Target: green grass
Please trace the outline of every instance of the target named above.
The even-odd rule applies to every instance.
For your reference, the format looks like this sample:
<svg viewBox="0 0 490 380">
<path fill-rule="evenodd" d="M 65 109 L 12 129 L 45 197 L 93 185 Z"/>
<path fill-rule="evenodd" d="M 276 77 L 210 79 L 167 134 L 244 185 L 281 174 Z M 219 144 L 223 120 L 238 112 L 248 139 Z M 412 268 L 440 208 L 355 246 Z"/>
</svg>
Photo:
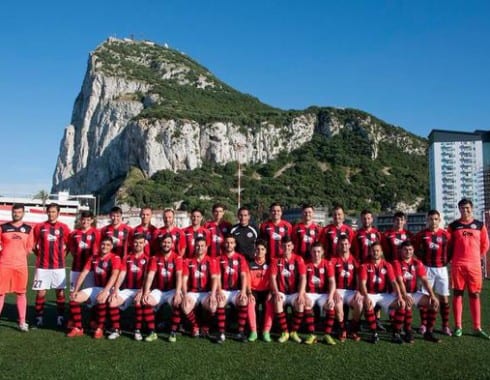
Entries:
<svg viewBox="0 0 490 380">
<path fill-rule="evenodd" d="M 0 323 L 0 378 L 36 379 L 77 378 L 81 379 L 96 378 L 114 379 L 151 378 L 197 379 L 206 378 L 239 379 L 340 378 L 412 379 L 416 378 L 437 379 L 490 378 L 490 342 L 472 336 L 467 304 L 465 305 L 464 336 L 460 338 L 443 337 L 441 344 L 434 344 L 423 341 L 418 335 L 414 345 L 395 345 L 389 342 L 389 334 L 382 335 L 382 340 L 377 346 L 364 342 L 348 342 L 331 347 L 321 344 L 312 346 L 300 345 L 291 342 L 281 345 L 275 342 L 268 344 L 261 341 L 250 344 L 226 341 L 224 345 L 218 345 L 206 340 L 180 336 L 174 345 L 162 339 L 152 343 L 134 341 L 128 336 L 124 336 L 115 341 L 102 340 L 96 341 L 89 337 L 69 339 L 55 328 L 55 311 L 54 294 L 50 291 L 46 312 L 46 328 L 23 333 L 16 330 L 14 296 L 8 295 Z M 490 281 L 486 281 L 482 299 L 483 328 L 490 330 L 490 303 L 488 299 Z M 33 316 L 32 303 L 35 297 L 29 292 L 29 315 Z"/>
</svg>

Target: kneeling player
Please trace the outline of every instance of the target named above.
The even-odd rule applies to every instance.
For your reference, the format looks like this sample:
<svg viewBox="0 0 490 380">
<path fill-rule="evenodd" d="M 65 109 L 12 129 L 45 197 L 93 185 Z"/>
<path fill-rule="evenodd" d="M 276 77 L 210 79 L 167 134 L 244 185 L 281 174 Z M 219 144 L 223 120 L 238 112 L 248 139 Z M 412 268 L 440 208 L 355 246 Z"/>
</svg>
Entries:
<svg viewBox="0 0 490 380">
<path fill-rule="evenodd" d="M 393 262 L 394 268 L 400 288 L 406 303 L 404 328 L 405 330 L 405 341 L 412 344 L 414 340 L 412 329 L 412 306 L 422 307 L 427 310 L 427 322 L 426 326 L 427 330 L 424 334 L 424 339 L 433 342 L 437 343 L 441 340 L 434 336 L 433 331 L 439 302 L 428 280 L 425 268 L 421 261 L 413 257 L 414 255 L 414 248 L 411 242 L 407 240 L 401 244 L 401 250 L 402 260 Z M 417 290 L 417 280 L 421 281 L 426 294 Z"/>
<path fill-rule="evenodd" d="M 401 329 L 404 319 L 405 303 L 396 280 L 392 266 L 382 258 L 383 254 L 381 243 L 375 242 L 371 247 L 371 261 L 362 265 L 360 271 L 360 291 L 364 298 L 365 313 L 371 332 L 370 343 L 377 343 L 379 339 L 376 329 L 376 318 L 374 310 L 374 306 L 379 306 L 388 314 L 390 309 L 395 309 L 395 314 L 392 322 L 393 332 L 392 343 L 403 343 L 400 335 Z M 389 292 L 390 284 L 396 295 Z"/>
<path fill-rule="evenodd" d="M 94 338 L 98 339 L 103 338 L 106 319 L 107 303 L 112 288 L 118 276 L 121 264 L 121 259 L 112 252 L 113 246 L 112 238 L 103 238 L 101 241 L 99 254 L 91 257 L 87 262 L 78 279 L 70 296 L 70 309 L 72 330 L 66 335 L 70 337 L 82 336 L 83 332 L 81 310 L 81 304 L 86 302 L 90 305 L 95 305 L 96 311 L 96 319 L 97 327 L 94 333 Z M 94 272 L 94 278 L 95 286 L 79 290 L 90 271 Z"/>
<path fill-rule="evenodd" d="M 130 305 L 134 303 L 135 309 L 135 322 L 134 339 L 138 341 L 142 341 L 141 329 L 142 325 L 143 313 L 141 301 L 143 284 L 149 260 L 149 256 L 145 253 L 146 239 L 144 234 L 136 234 L 133 239 L 133 246 L 131 252 L 123 257 L 120 273 L 115 284 L 113 293 L 110 298 L 109 303 L 109 314 L 112 327 L 112 332 L 107 338 L 111 340 L 117 339 L 121 335 L 120 326 L 120 310 L 126 310 Z M 124 289 L 120 290 L 121 286 Z"/>
<path fill-rule="evenodd" d="M 150 332 L 144 340 L 149 342 L 154 341 L 158 338 L 155 332 L 155 320 L 154 309 L 157 310 L 166 303 L 172 308 L 172 320 L 169 338 L 169 342 L 173 343 L 176 342 L 176 332 L 180 322 L 182 295 L 182 259 L 177 253 L 173 251 L 173 237 L 169 232 L 160 237 L 160 250 L 151 259 L 143 293 L 143 309 L 144 319 Z"/>
<path fill-rule="evenodd" d="M 324 342 L 329 345 L 335 345 L 336 343 L 331 335 L 335 317 L 335 312 L 334 308 L 335 304 L 334 298 L 336 288 L 333 268 L 330 262 L 323 258 L 324 251 L 322 243 L 313 243 L 310 253 L 311 257 L 311 261 L 306 264 L 306 291 L 305 318 L 307 327 L 309 334 L 305 341 L 306 345 L 315 343 L 317 338 L 314 334 L 314 330 L 315 326 L 313 308 L 316 304 L 326 315 L 325 322 L 325 329 Z"/>
</svg>

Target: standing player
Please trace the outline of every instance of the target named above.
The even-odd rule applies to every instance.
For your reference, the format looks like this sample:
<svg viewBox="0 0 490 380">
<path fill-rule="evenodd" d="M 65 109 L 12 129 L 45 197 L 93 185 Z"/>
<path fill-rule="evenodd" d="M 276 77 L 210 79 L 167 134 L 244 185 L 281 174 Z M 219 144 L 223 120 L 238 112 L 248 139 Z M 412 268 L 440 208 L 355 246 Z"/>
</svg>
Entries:
<svg viewBox="0 0 490 380">
<path fill-rule="evenodd" d="M 209 316 L 215 313 L 217 308 L 217 294 L 219 278 L 219 272 L 215 260 L 206 255 L 208 250 L 206 239 L 203 237 L 198 237 L 195 242 L 195 246 L 194 257 L 185 260 L 183 266 L 182 290 L 183 296 L 182 310 L 191 325 L 192 336 L 196 337 L 199 336 L 199 325 L 196 318 L 195 311 L 196 306 L 200 304 L 202 305 L 206 314 L 205 318 L 201 322 L 201 331 L 202 335 L 208 335 L 209 331 Z"/>
<path fill-rule="evenodd" d="M 121 258 L 128 253 L 128 248 L 130 247 L 130 243 L 132 234 L 132 228 L 122 222 L 122 209 L 116 206 L 111 209 L 110 214 L 111 223 L 101 229 L 101 237 L 110 237 L 113 241 L 113 248 L 114 252 Z"/>
<path fill-rule="evenodd" d="M 121 333 L 120 328 L 120 310 L 126 310 L 133 302 L 135 307 L 135 320 L 134 339 L 138 341 L 142 341 L 141 328 L 143 317 L 143 311 L 141 301 L 144 281 L 149 261 L 149 255 L 146 254 L 145 249 L 147 243 L 145 235 L 141 234 L 133 235 L 133 247 L 130 253 L 124 256 L 122 260 L 119 274 L 109 301 L 109 314 L 112 330 L 111 334 L 109 334 L 108 339 L 113 340 L 119 338 Z M 123 290 L 119 289 L 123 286 Z"/>
<path fill-rule="evenodd" d="M 359 279 L 360 277 L 360 291 L 364 299 L 364 309 L 371 333 L 370 342 L 377 343 L 379 339 L 376 329 L 377 328 L 374 308 L 377 304 L 388 314 L 390 308 L 395 309 L 394 316 L 392 322 L 393 332 L 392 343 L 403 343 L 400 333 L 404 320 L 405 303 L 399 287 L 391 264 L 383 259 L 383 253 L 381 243 L 375 242 L 371 247 L 371 262 L 361 265 Z M 395 295 L 391 294 L 393 290 Z"/>
<path fill-rule="evenodd" d="M 290 236 L 285 236 L 282 241 L 283 245 L 280 255 L 272 260 L 270 272 L 271 276 L 271 282 L 272 300 L 276 316 L 279 322 L 281 331 L 281 335 L 278 340 L 279 343 L 284 343 L 290 338 L 300 344 L 302 341 L 297 332 L 303 319 L 306 299 L 305 293 L 306 283 L 306 268 L 302 257 L 293 253 L 294 246 Z M 289 332 L 285 307 L 287 305 L 292 305 L 294 310 L 291 334 Z M 264 336 L 269 336 L 270 322 L 266 320 L 267 328 L 264 325 Z"/>
<path fill-rule="evenodd" d="M 375 242 L 382 242 L 382 235 L 373 225 L 374 218 L 372 212 L 368 210 L 363 210 L 360 215 L 362 227 L 356 232 L 354 241 L 353 246 L 354 255 L 359 263 L 363 264 L 369 261 L 369 256 L 371 245 Z"/>
<path fill-rule="evenodd" d="M 204 224 L 204 228 L 208 230 L 211 242 L 208 248 L 209 250 L 208 255 L 213 258 L 221 255 L 222 251 L 222 245 L 224 241 L 224 237 L 230 232 L 231 228 L 231 224 L 223 219 L 224 214 L 226 209 L 224 205 L 220 203 L 217 203 L 212 206 L 213 221 L 207 222 Z"/>
<path fill-rule="evenodd" d="M 481 259 L 487 253 L 489 246 L 489 241 L 487 229 L 481 221 L 474 219 L 473 212 L 473 204 L 471 200 L 467 199 L 463 199 L 458 202 L 458 207 L 461 215 L 460 219 L 453 222 L 449 225 L 448 230 L 451 236 L 451 275 L 453 287 L 453 311 L 455 323 L 455 328 L 454 335 L 458 337 L 462 336 L 462 325 L 463 295 L 465 287 L 468 287 L 470 310 L 475 334 L 486 339 L 490 339 L 490 336 L 482 330 L 481 325 L 480 294 L 482 287 L 482 282 Z"/>
<path fill-rule="evenodd" d="M 354 233 L 351 227 L 344 223 L 345 219 L 344 211 L 341 206 L 335 206 L 332 212 L 332 223 L 323 228 L 320 235 L 320 241 L 325 249 L 325 258 L 329 260 L 337 255 L 337 246 L 339 239 L 343 236 L 347 236 L 351 245 L 354 238 Z"/>
<path fill-rule="evenodd" d="M 427 330 L 424 334 L 424 339 L 436 343 L 440 341 L 433 333 L 433 329 L 439 303 L 437 298 L 427 278 L 425 268 L 421 261 L 413 257 L 414 255 L 414 248 L 411 242 L 408 240 L 401 244 L 402 256 L 402 260 L 393 262 L 394 269 L 400 289 L 406 304 L 404 326 L 405 334 L 404 338 L 407 343 L 413 343 L 414 339 L 412 329 L 412 306 L 427 308 Z M 418 280 L 422 284 L 423 288 L 427 294 L 418 290 Z"/>
<path fill-rule="evenodd" d="M 395 260 L 401 260 L 401 245 L 404 241 L 413 239 L 412 233 L 406 229 L 407 216 L 404 212 L 399 211 L 394 214 L 393 221 L 393 228 L 388 230 L 384 233 L 383 250 L 385 257 L 388 262 L 392 262 Z"/>
<path fill-rule="evenodd" d="M 70 296 L 71 301 L 70 306 L 71 323 L 72 329 L 67 335 L 67 337 L 74 337 L 83 336 L 81 303 L 88 302 L 90 306 L 95 306 L 96 318 L 96 329 L 94 333 L 94 338 L 99 339 L 103 338 L 107 311 L 107 302 L 114 284 L 118 276 L 121 264 L 121 258 L 112 252 L 113 248 L 113 240 L 109 237 L 101 238 L 99 254 L 92 256 L 87 262 L 78 279 Z M 95 286 L 79 290 L 89 272 L 93 272 Z"/>
<path fill-rule="evenodd" d="M 155 332 L 155 320 L 154 309 L 158 310 L 161 307 L 166 303 L 172 308 L 172 320 L 169 338 L 169 342 L 173 343 L 176 342 L 177 329 L 180 323 L 182 296 L 182 257 L 173 250 L 174 241 L 172 235 L 168 233 L 160 238 L 160 248 L 150 261 L 148 273 L 145 283 L 143 293 L 143 316 L 149 330 L 149 334 L 144 341 L 151 342 L 159 338 Z"/>
<path fill-rule="evenodd" d="M 267 301 L 270 294 L 270 279 L 269 266 L 266 259 L 267 253 L 267 249 L 266 242 L 260 239 L 256 241 L 255 261 L 249 263 L 249 282 L 248 280 L 249 289 L 248 294 L 249 298 L 248 313 L 249 317 L 250 333 L 248 341 L 253 342 L 257 340 L 257 316 L 260 316 L 267 312 L 269 313 L 269 319 L 272 312 L 272 309 Z M 263 321 L 263 317 L 258 320 Z"/>
<path fill-rule="evenodd" d="M 33 235 L 32 228 L 23 222 L 23 217 L 25 212 L 25 208 L 23 204 L 15 203 L 12 207 L 12 221 L 1 225 L 0 228 L 0 315 L 3 308 L 6 293 L 15 293 L 17 309 L 19 318 L 18 323 L 19 331 L 28 332 L 28 324 L 26 323 L 27 301 L 26 294 L 28 275 L 27 256 L 31 252 L 33 245 Z"/>
<path fill-rule="evenodd" d="M 71 233 L 69 237 L 68 250 L 73 257 L 71 270 L 70 273 L 70 290 L 72 290 L 76 282 L 88 259 L 98 252 L 100 241 L 100 235 L 98 230 L 93 226 L 94 216 L 91 211 L 81 211 L 79 223 L 81 225 Z M 85 280 L 85 287 L 93 287 L 93 273 L 89 273 Z"/>
<path fill-rule="evenodd" d="M 230 233 L 235 237 L 236 243 L 236 251 L 244 256 L 249 262 L 253 262 L 255 255 L 255 243 L 258 237 L 258 231 L 257 227 L 250 224 L 250 210 L 245 207 L 241 207 L 238 211 L 237 215 L 239 222 L 231 228 Z"/>
<path fill-rule="evenodd" d="M 211 244 L 209 231 L 201 225 L 203 218 L 202 212 L 198 209 L 191 210 L 191 225 L 187 227 L 183 230 L 185 241 L 185 258 L 190 258 L 194 257 L 195 246 L 197 239 L 204 238 L 206 241 L 207 248 Z"/>
<path fill-rule="evenodd" d="M 417 234 L 415 238 L 415 245 L 416 253 L 425 266 L 429 283 L 439 298 L 440 311 L 442 322 L 442 330 L 445 335 L 451 336 L 452 332 L 449 326 L 449 316 L 450 312 L 449 299 L 450 292 L 449 289 L 449 279 L 447 267 L 449 259 L 448 253 L 448 249 L 450 242 L 450 234 L 439 226 L 441 219 L 438 210 L 430 210 L 427 215 L 428 227 Z M 423 335 L 426 331 L 427 309 L 423 306 L 420 307 L 422 324 L 421 322 L 420 331 Z"/>
<path fill-rule="evenodd" d="M 269 260 L 271 260 L 282 255 L 282 239 L 286 236 L 291 237 L 292 231 L 292 227 L 290 223 L 282 219 L 282 206 L 278 203 L 272 203 L 269 209 L 270 213 L 270 219 L 262 224 L 260 227 L 260 238 L 266 241 L 268 245 Z"/>
<path fill-rule="evenodd" d="M 315 242 L 311 249 L 311 261 L 306 264 L 306 293 L 305 316 L 306 323 L 309 334 L 305 341 L 305 344 L 312 344 L 316 342 L 317 338 L 314 334 L 315 325 L 313 308 L 316 304 L 320 309 L 325 311 L 326 316 L 325 321 L 325 334 L 323 340 L 328 346 L 337 344 L 331 335 L 335 318 L 335 302 L 334 298 L 336 290 L 334 272 L 332 264 L 323 258 L 324 250 L 320 242 Z"/>
<path fill-rule="evenodd" d="M 60 210 L 59 204 L 54 203 L 50 203 L 46 208 L 48 220 L 35 226 L 34 231 L 34 252 L 37 256 L 35 274 L 32 289 L 36 291 L 36 301 L 35 305 L 36 319 L 36 327 L 43 327 L 43 319 L 44 307 L 46 300 L 46 294 L 48 289 L 55 289 L 56 294 L 57 314 L 57 326 L 62 327 L 64 323 L 65 299 L 65 295 L 64 290 L 66 286 L 65 258 L 67 245 L 70 233 L 69 227 L 65 224 L 58 221 Z"/>
<path fill-rule="evenodd" d="M 305 261 L 310 260 L 310 250 L 313 244 L 318 241 L 321 227 L 313 221 L 314 213 L 313 205 L 304 204 L 302 208 L 302 221 L 297 224 L 293 227 L 292 238 L 295 249 L 295 253 L 303 257 Z"/>
<path fill-rule="evenodd" d="M 160 227 L 155 233 L 154 241 L 156 246 L 154 247 L 157 252 L 159 249 L 158 244 L 166 234 L 171 234 L 173 241 L 173 251 L 183 257 L 185 253 L 185 238 L 184 233 L 181 229 L 176 226 L 175 221 L 175 210 L 168 208 L 163 211 L 163 218 L 164 226 Z"/>
<path fill-rule="evenodd" d="M 134 235 L 144 235 L 146 243 L 145 246 L 145 253 L 148 257 L 153 255 L 152 249 L 154 244 L 153 245 L 153 240 L 155 237 L 157 229 L 154 225 L 151 224 L 152 214 L 152 209 L 148 206 L 144 206 L 140 211 L 140 215 L 141 223 L 137 226 L 133 228 L 132 233 Z"/>
<path fill-rule="evenodd" d="M 246 259 L 241 255 L 235 251 L 236 241 L 232 235 L 226 235 L 224 242 L 224 251 L 217 259 L 217 264 L 220 274 L 219 278 L 220 280 L 217 298 L 218 303 L 216 312 L 218 329 L 219 336 L 217 342 L 222 344 L 225 340 L 226 316 L 225 309 L 227 304 L 232 304 L 237 308 L 238 314 L 238 333 L 235 338 L 240 341 L 246 341 L 247 339 L 244 334 L 248 313 L 248 300 L 247 293 L 249 269 Z"/>
<path fill-rule="evenodd" d="M 336 287 L 336 292 L 339 298 L 335 308 L 336 314 L 340 329 L 340 341 L 345 341 L 347 335 L 344 306 L 352 309 L 352 317 L 349 338 L 355 341 L 359 341 L 361 339 L 359 335 L 360 321 L 363 308 L 363 298 L 357 289 L 358 283 L 358 277 L 359 265 L 357 261 L 350 251 L 351 245 L 347 236 L 341 236 L 338 242 L 338 255 L 330 260 L 334 271 Z"/>
</svg>

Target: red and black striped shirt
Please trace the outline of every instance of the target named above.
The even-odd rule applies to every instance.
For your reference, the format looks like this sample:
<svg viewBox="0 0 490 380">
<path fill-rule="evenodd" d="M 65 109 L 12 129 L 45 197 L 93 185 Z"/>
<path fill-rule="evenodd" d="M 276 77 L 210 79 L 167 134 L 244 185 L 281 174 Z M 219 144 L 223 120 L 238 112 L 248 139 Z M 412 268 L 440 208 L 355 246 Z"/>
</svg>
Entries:
<svg viewBox="0 0 490 380">
<path fill-rule="evenodd" d="M 331 263 L 334 269 L 336 285 L 338 289 L 357 290 L 357 276 L 359 268 L 359 264 L 352 254 L 346 259 L 343 257 L 336 257 L 331 260 Z"/>
<path fill-rule="evenodd" d="M 105 287 L 111 276 L 114 270 L 119 270 L 121 265 L 121 258 L 112 252 L 102 257 L 97 255 L 91 257 L 86 263 L 84 269 L 92 271 L 94 274 L 94 282 L 96 287 Z"/>
<path fill-rule="evenodd" d="M 360 274 L 360 281 L 366 281 L 367 292 L 371 294 L 384 293 L 390 293 L 392 289 L 391 283 L 396 280 L 392 265 L 386 261 L 382 259 L 378 264 L 370 263 L 366 263 L 361 265 Z"/>
<path fill-rule="evenodd" d="M 67 225 L 58 221 L 53 223 L 46 221 L 35 226 L 34 231 L 34 236 L 35 252 L 37 256 L 36 265 L 37 268 L 46 269 L 60 269 L 65 268 L 65 260 L 67 245 L 69 240 L 70 230 Z"/>
<path fill-rule="evenodd" d="M 219 271 L 216 264 L 215 259 L 211 258 L 208 256 L 204 256 L 200 262 L 195 258 L 189 258 L 184 261 L 183 270 L 183 276 L 187 276 L 187 291 L 192 292 L 205 292 L 211 290 L 212 280 L 212 275 L 218 275 Z"/>
<path fill-rule="evenodd" d="M 229 256 L 224 254 L 220 256 L 216 259 L 217 261 L 221 279 L 221 288 L 224 290 L 240 290 L 243 284 L 242 283 L 241 274 L 244 273 L 248 274 L 249 268 L 246 259 L 242 255 L 235 252 Z"/>
<path fill-rule="evenodd" d="M 173 252 L 166 256 L 161 254 L 157 254 L 151 258 L 149 269 L 149 271 L 155 272 L 155 276 L 150 289 L 157 289 L 163 291 L 168 291 L 176 288 L 176 276 L 178 271 L 182 272 L 183 266 L 183 259 L 179 255 Z"/>
<path fill-rule="evenodd" d="M 329 278 L 334 276 L 334 271 L 331 263 L 324 259 L 320 259 L 322 260 L 316 265 L 312 262 L 308 262 L 306 265 L 306 292 L 313 293 L 330 293 L 329 284 Z"/>
<path fill-rule="evenodd" d="M 72 232 L 69 237 L 68 249 L 73 257 L 71 271 L 81 272 L 85 266 L 85 264 L 89 258 L 98 252 L 100 240 L 100 231 L 93 227 L 92 227 L 85 231 L 77 229 Z"/>
<path fill-rule="evenodd" d="M 122 259 L 121 264 L 120 271 L 126 273 L 122 287 L 124 289 L 141 289 L 145 278 L 149 261 L 149 256 L 143 253 L 137 257 L 136 255 L 131 253 L 127 255 Z"/>
<path fill-rule="evenodd" d="M 282 257 L 278 257 L 272 260 L 270 271 L 271 276 L 276 276 L 276 280 L 279 291 L 285 294 L 292 294 L 297 292 L 300 281 L 300 276 L 305 275 L 306 273 L 306 268 L 303 260 L 301 256 L 295 254 L 291 254 L 290 258 Z"/>
<path fill-rule="evenodd" d="M 221 255 L 222 251 L 222 245 L 224 241 L 224 236 L 230 232 L 232 225 L 226 221 L 221 221 L 218 225 L 215 221 L 211 221 L 204 224 L 204 228 L 209 231 L 210 244 L 208 247 L 208 255 L 213 258 Z"/>
<path fill-rule="evenodd" d="M 319 240 L 320 230 L 321 232 L 321 228 L 318 224 L 312 223 L 307 226 L 302 222 L 297 224 L 293 227 L 292 238 L 294 246 L 294 252 L 299 255 L 303 257 L 306 262 L 310 259 L 310 250 L 312 245 Z"/>
<path fill-rule="evenodd" d="M 269 260 L 271 260 L 282 255 L 282 238 L 286 236 L 292 236 L 292 227 L 290 223 L 284 220 L 280 220 L 277 224 L 271 221 L 264 222 L 260 227 L 260 237 L 265 240 L 268 244 L 268 250 Z"/>
<path fill-rule="evenodd" d="M 106 226 L 101 229 L 101 239 L 105 237 L 110 237 L 113 242 L 113 248 L 112 252 L 116 254 L 121 258 L 128 253 L 131 242 L 132 234 L 132 228 L 125 224 L 121 224 L 116 228 L 111 224 Z"/>
<path fill-rule="evenodd" d="M 417 234 L 415 238 L 415 253 L 427 267 L 443 267 L 447 265 L 449 259 L 448 252 L 450 241 L 450 233 L 443 229 L 438 229 L 433 231 L 426 229 Z"/>
<path fill-rule="evenodd" d="M 375 228 L 371 228 L 368 230 L 362 228 L 357 231 L 353 244 L 353 249 L 354 255 L 358 261 L 362 264 L 368 262 L 370 259 L 370 249 L 372 244 L 376 242 L 382 243 L 383 235 Z"/>
</svg>

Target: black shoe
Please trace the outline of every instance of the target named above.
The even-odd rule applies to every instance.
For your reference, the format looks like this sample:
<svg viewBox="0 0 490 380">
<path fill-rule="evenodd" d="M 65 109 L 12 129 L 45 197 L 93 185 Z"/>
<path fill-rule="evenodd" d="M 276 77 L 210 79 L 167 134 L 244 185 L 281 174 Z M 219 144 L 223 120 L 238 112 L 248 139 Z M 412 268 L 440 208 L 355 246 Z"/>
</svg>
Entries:
<svg viewBox="0 0 490 380">
<path fill-rule="evenodd" d="M 435 343 L 440 343 L 441 341 L 440 339 L 435 336 L 432 332 L 426 332 L 423 337 L 424 339 L 424 340 Z"/>
<path fill-rule="evenodd" d="M 399 333 L 395 332 L 396 333 L 393 333 L 392 339 L 392 343 L 401 344 L 403 343 L 403 341 Z"/>
<path fill-rule="evenodd" d="M 412 331 L 408 331 L 405 333 L 404 340 L 406 343 L 413 344 L 414 342 L 414 337 Z"/>
<path fill-rule="evenodd" d="M 234 339 L 237 341 L 242 342 L 244 343 L 248 341 L 248 338 L 242 333 L 237 333 L 236 335 L 235 333 Z"/>
<path fill-rule="evenodd" d="M 371 336 L 368 341 L 373 344 L 377 344 L 379 341 L 379 337 L 377 332 L 373 332 Z"/>
<path fill-rule="evenodd" d="M 387 330 L 383 325 L 379 319 L 377 319 L 376 324 L 377 331 L 384 332 L 388 331 Z"/>
</svg>

